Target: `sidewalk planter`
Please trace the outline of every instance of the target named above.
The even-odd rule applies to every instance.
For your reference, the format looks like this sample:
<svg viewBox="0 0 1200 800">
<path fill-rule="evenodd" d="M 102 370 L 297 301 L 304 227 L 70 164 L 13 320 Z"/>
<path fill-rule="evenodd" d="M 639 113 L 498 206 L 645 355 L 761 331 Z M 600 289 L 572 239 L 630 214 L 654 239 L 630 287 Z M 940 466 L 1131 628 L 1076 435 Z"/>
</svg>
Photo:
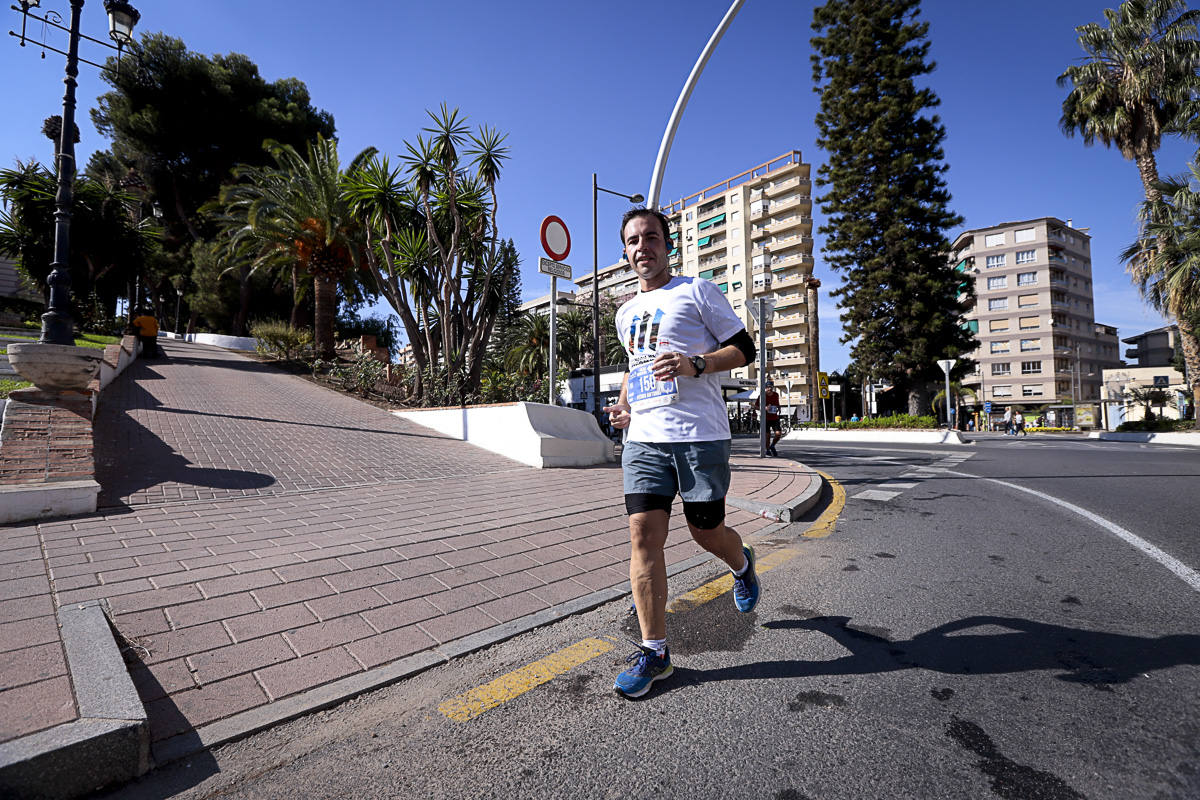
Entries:
<svg viewBox="0 0 1200 800">
<path fill-rule="evenodd" d="M 1092 432 L 1088 438 L 1111 441 L 1150 443 L 1200 446 L 1200 433 L 1175 432 Z"/>
<path fill-rule="evenodd" d="M 969 444 L 961 437 L 961 432 L 954 430 L 898 430 L 874 429 L 852 430 L 807 428 L 790 431 L 783 439 L 789 441 L 882 442 L 889 442 L 923 444 Z"/>
<path fill-rule="evenodd" d="M 78 390 L 86 388 L 99 369 L 104 354 L 98 350 L 69 345 L 45 344 L 38 342 L 8 344 L 8 359 L 11 366 L 21 377 L 34 383 L 41 390 Z"/>
<path fill-rule="evenodd" d="M 615 460 L 613 443 L 599 429 L 593 416 L 581 410 L 538 403 L 520 403 L 454 408 L 439 408 L 392 412 L 397 416 L 536 468 L 573 467 L 589 466 Z"/>
</svg>

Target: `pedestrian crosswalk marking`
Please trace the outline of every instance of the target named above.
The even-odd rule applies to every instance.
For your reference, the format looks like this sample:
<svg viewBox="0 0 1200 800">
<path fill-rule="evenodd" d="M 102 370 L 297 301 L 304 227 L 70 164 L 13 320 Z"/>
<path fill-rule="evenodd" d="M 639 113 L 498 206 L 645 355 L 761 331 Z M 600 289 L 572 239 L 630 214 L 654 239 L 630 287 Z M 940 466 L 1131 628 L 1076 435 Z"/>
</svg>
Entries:
<svg viewBox="0 0 1200 800">
<path fill-rule="evenodd" d="M 469 720 L 539 686 L 589 660 L 612 650 L 614 645 L 610 642 L 594 638 L 589 638 L 568 647 L 440 704 L 438 708 L 443 715 L 452 720 L 461 722 Z"/>
<path fill-rule="evenodd" d="M 898 496 L 901 492 L 893 491 L 886 491 L 870 489 L 859 492 L 852 497 L 859 499 L 881 501 L 889 501 Z"/>
<path fill-rule="evenodd" d="M 917 487 L 920 484 L 916 482 L 899 482 L 889 481 L 877 486 L 881 489 L 909 489 Z"/>
</svg>

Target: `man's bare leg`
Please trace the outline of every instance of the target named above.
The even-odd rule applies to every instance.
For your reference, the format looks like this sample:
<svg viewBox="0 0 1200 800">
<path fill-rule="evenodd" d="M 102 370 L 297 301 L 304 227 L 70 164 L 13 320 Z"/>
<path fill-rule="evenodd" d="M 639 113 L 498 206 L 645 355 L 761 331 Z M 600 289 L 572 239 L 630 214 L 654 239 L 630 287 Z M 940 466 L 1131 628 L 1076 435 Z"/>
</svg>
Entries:
<svg viewBox="0 0 1200 800">
<path fill-rule="evenodd" d="M 651 510 L 632 514 L 629 518 L 631 547 L 630 580 L 643 640 L 657 640 L 666 638 L 665 621 L 667 590 L 667 579 L 664 549 L 668 534 L 669 514 L 662 510 Z"/>
<path fill-rule="evenodd" d="M 722 522 L 718 527 L 706 530 L 697 528 L 689 522 L 689 529 L 694 540 L 708 552 L 718 557 L 728 565 L 731 571 L 740 570 L 745 564 L 745 556 L 742 549 L 743 543 L 736 531 Z"/>
</svg>

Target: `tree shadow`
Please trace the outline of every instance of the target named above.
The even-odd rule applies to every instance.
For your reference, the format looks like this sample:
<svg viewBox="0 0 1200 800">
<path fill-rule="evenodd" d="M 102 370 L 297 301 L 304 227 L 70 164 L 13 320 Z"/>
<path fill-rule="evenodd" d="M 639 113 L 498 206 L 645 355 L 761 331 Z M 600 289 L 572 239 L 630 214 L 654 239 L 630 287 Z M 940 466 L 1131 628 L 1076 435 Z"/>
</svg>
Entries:
<svg viewBox="0 0 1200 800">
<path fill-rule="evenodd" d="M 1180 634 L 1151 637 L 1096 631 L 1012 617 L 978 615 L 940 625 L 906 640 L 890 640 L 872 630 L 851 626 L 849 617 L 829 616 L 771 621 L 762 626 L 771 630 L 808 630 L 823 633 L 850 651 L 850 655 L 826 661 L 780 660 L 706 670 L 686 670 L 694 682 L 867 674 L 916 669 L 959 675 L 1004 674 L 1059 669 L 1056 679 L 1102 689 L 1128 682 L 1137 675 L 1180 665 L 1200 665 L 1200 635 Z M 1001 627 L 1003 632 L 961 633 L 974 628 Z"/>
</svg>

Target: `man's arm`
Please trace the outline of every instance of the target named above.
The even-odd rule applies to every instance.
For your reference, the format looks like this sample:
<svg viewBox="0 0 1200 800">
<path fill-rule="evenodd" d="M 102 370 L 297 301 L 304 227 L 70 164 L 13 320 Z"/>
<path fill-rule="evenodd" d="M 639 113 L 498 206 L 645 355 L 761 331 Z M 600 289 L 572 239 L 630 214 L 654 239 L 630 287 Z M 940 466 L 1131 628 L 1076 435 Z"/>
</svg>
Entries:
<svg viewBox="0 0 1200 800">
<path fill-rule="evenodd" d="M 693 377 L 697 374 L 689 356 L 700 355 L 705 359 L 705 373 L 717 373 L 747 365 L 755 354 L 753 342 L 744 329 L 721 345 L 718 349 L 710 353 L 691 354 L 673 353 L 662 353 L 655 360 L 653 366 L 654 375 L 657 380 L 665 380 L 678 376 Z"/>
</svg>

